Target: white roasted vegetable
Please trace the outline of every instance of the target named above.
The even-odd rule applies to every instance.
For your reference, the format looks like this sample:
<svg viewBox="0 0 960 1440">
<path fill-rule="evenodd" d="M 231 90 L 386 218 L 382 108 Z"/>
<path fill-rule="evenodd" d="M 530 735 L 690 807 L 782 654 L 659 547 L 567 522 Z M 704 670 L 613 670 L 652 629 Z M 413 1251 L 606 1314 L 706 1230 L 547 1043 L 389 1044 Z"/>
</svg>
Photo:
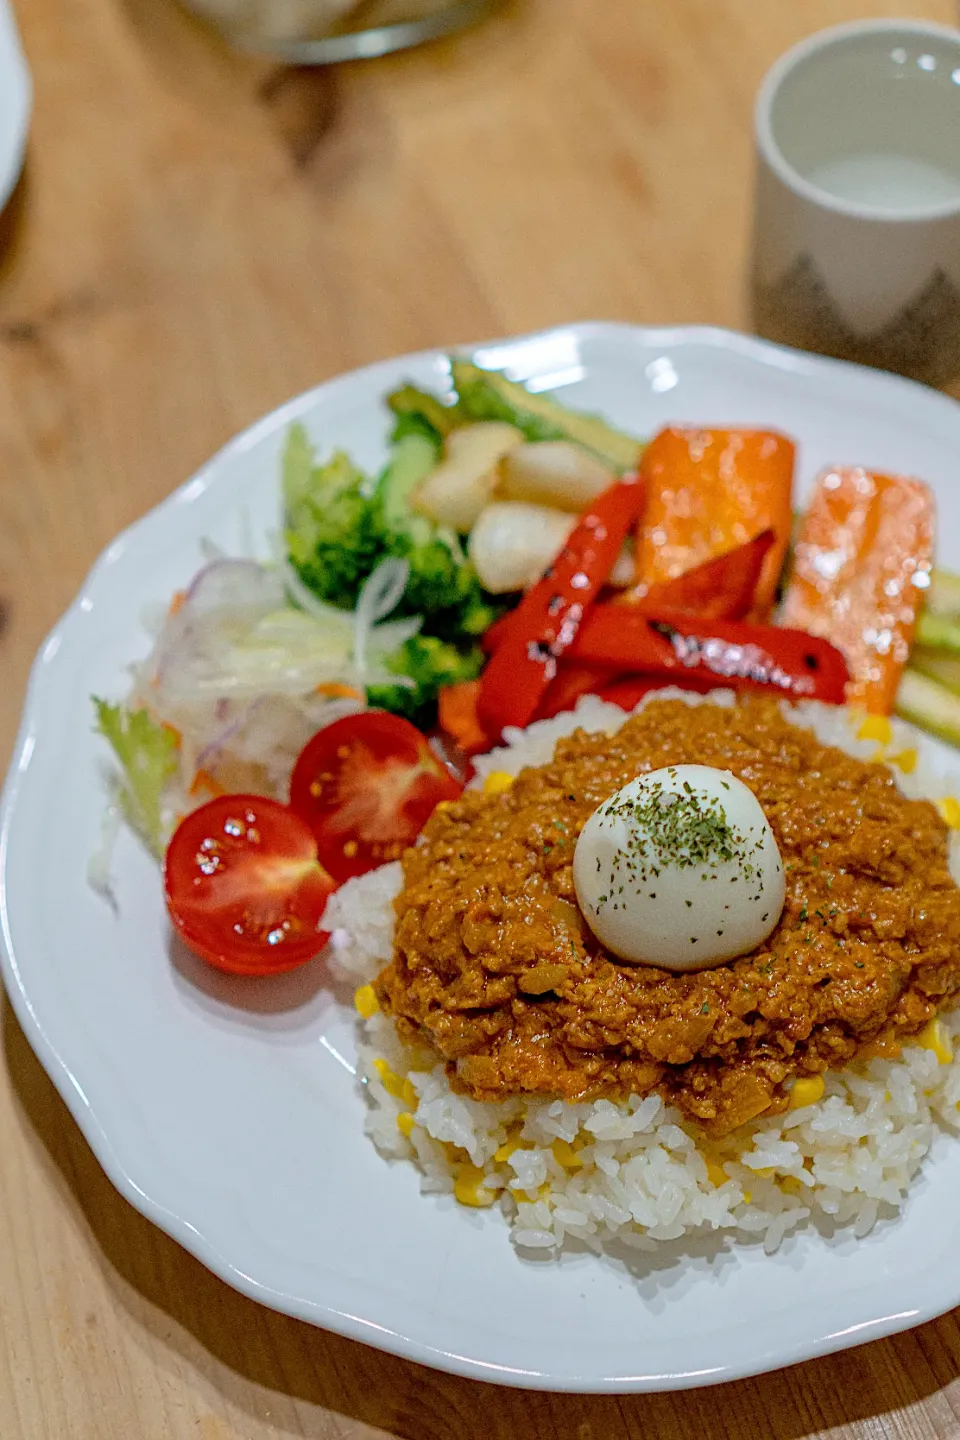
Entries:
<svg viewBox="0 0 960 1440">
<path fill-rule="evenodd" d="M 577 521 L 575 516 L 557 509 L 514 501 L 498 501 L 487 506 L 471 532 L 468 544 L 468 554 L 485 589 L 494 594 L 502 594 L 527 588 L 538 580 L 556 557 Z"/>
<path fill-rule="evenodd" d="M 453 430 L 447 438 L 443 461 L 414 488 L 410 498 L 412 507 L 440 524 L 463 534 L 469 532 L 492 497 L 500 479 L 499 463 L 510 450 L 523 442 L 522 432 L 509 425 L 499 422 L 482 422 Z"/>
<path fill-rule="evenodd" d="M 575 514 L 583 512 L 593 499 L 616 480 L 616 475 L 594 456 L 575 443 L 560 440 L 526 443 L 513 448 L 502 460 L 498 498 L 554 507 Z"/>
</svg>

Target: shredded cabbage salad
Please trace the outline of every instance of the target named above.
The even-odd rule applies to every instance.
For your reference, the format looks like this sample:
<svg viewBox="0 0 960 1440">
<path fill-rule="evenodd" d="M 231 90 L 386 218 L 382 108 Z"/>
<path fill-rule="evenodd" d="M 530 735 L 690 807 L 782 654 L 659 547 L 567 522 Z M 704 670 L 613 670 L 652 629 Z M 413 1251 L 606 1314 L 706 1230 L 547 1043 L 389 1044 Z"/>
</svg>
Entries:
<svg viewBox="0 0 960 1440">
<path fill-rule="evenodd" d="M 284 559 L 273 564 L 218 556 L 202 567 L 187 590 L 174 596 L 147 658 L 135 667 L 133 688 L 124 706 L 96 700 L 97 728 L 109 742 L 121 769 L 112 778 L 113 804 L 158 857 L 180 817 L 215 795 L 227 792 L 260 793 L 284 801 L 295 758 L 313 734 L 336 719 L 365 708 L 367 688 L 380 684 L 411 685 L 409 680 L 387 669 L 384 660 L 420 631 L 420 618 L 387 619 L 402 598 L 409 568 L 404 560 L 384 559 L 365 582 L 352 613 L 324 603 L 310 593 Z M 108 871 L 101 853 L 92 864 L 91 879 L 98 890 L 109 891 Z"/>
</svg>

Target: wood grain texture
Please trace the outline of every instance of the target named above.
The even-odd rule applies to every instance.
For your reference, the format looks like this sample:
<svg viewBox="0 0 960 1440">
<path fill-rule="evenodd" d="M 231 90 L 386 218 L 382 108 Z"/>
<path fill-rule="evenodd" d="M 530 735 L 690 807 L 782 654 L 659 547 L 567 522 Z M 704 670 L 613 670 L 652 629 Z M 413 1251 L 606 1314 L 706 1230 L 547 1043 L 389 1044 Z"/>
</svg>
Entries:
<svg viewBox="0 0 960 1440">
<path fill-rule="evenodd" d="M 233 56 L 165 0 L 19 0 L 19 19 L 37 87 L 28 172 L 0 224 L 0 741 L 9 755 L 32 653 L 113 533 L 168 493 L 233 432 L 287 396 L 339 371 L 397 352 L 588 317 L 742 325 L 750 200 L 752 95 L 767 64 L 800 35 L 846 18 L 902 13 L 955 22 L 950 0 L 670 0 L 515 0 L 488 26 L 432 49 L 372 65 L 309 73 Z M 0 1435 L 5 1440 L 262 1440 L 269 1436 L 354 1440 L 393 1435 L 411 1440 L 682 1440 L 800 1440 L 940 1440 L 960 1434 L 960 1329 L 953 1315 L 895 1339 L 753 1381 L 681 1395 L 623 1399 L 532 1396 L 435 1375 L 263 1310 L 229 1290 L 124 1203 L 106 1180 L 6 1008 L 0 1097 Z"/>
</svg>

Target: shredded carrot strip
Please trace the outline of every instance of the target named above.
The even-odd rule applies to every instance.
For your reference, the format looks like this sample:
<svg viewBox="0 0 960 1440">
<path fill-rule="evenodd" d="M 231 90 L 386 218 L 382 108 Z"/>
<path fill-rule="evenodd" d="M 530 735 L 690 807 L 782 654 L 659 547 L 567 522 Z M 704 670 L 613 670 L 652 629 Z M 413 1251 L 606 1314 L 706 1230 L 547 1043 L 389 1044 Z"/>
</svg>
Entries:
<svg viewBox="0 0 960 1440">
<path fill-rule="evenodd" d="M 345 684 L 333 682 L 325 682 L 316 686 L 314 693 L 330 698 L 341 698 L 354 699 L 362 703 L 365 698 L 364 692 L 356 687 Z"/>
<path fill-rule="evenodd" d="M 227 793 L 224 787 L 205 769 L 199 769 L 196 773 L 190 786 L 189 795 L 194 796 L 206 791 L 214 798 L 221 796 Z"/>
</svg>

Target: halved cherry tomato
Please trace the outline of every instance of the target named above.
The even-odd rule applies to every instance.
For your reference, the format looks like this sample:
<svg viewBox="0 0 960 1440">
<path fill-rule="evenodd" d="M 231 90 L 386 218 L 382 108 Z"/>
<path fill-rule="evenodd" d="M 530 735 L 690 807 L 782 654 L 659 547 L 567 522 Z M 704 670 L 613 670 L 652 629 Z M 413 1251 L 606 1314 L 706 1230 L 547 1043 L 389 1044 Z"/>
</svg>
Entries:
<svg viewBox="0 0 960 1440">
<path fill-rule="evenodd" d="M 232 973 L 256 975 L 274 974 L 295 968 L 315 956 L 330 938 L 319 926 L 335 882 L 318 861 L 316 841 L 308 826 L 289 808 L 265 797 L 227 794 L 207 803 L 184 818 L 170 841 L 165 858 L 165 894 L 171 921 L 188 946 L 212 965 Z"/>
<path fill-rule="evenodd" d="M 369 711 L 342 718 L 319 732 L 305 747 L 295 766 L 291 782 L 291 808 L 312 828 L 321 862 L 339 883 L 397 858 L 412 843 L 440 801 L 456 799 L 463 789 L 429 746 L 427 739 L 408 721 L 381 711 Z"/>
</svg>

